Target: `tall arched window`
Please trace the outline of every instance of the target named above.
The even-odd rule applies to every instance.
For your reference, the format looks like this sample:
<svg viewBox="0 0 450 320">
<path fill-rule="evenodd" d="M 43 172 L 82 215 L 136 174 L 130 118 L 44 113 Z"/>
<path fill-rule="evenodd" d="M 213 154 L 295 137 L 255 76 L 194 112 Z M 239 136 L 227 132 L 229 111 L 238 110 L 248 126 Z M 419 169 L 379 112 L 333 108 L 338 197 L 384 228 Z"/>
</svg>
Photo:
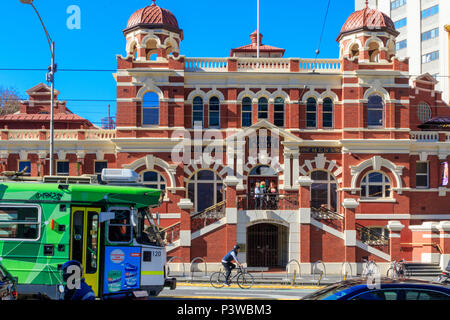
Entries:
<svg viewBox="0 0 450 320">
<path fill-rule="evenodd" d="M 384 173 L 380 172 L 369 172 L 361 181 L 361 198 L 391 198 L 391 183 L 388 177 Z"/>
<path fill-rule="evenodd" d="M 371 95 L 368 100 L 367 113 L 367 123 L 369 127 L 382 127 L 383 125 L 384 113 L 384 106 L 383 99 L 378 95 Z"/>
<path fill-rule="evenodd" d="M 142 174 L 141 175 L 141 180 L 142 182 L 146 187 L 155 189 L 164 190 L 166 189 L 166 183 L 164 177 L 159 173 L 155 171 L 147 171 Z"/>
<path fill-rule="evenodd" d="M 193 126 L 194 126 L 198 123 L 202 128 L 203 126 L 203 107 L 204 109 L 203 103 L 203 99 L 200 97 L 195 97 L 193 100 L 193 112 L 192 116 L 193 122 Z"/>
<path fill-rule="evenodd" d="M 309 128 L 316 128 L 317 124 L 317 103 L 315 99 L 311 97 L 312 98 L 308 98 L 306 108 L 306 127 Z"/>
<path fill-rule="evenodd" d="M 355 43 L 356 44 L 353 44 L 349 51 L 350 58 L 359 57 L 359 45 Z"/>
<path fill-rule="evenodd" d="M 267 98 L 263 97 L 258 100 L 258 119 L 268 119 L 268 102 Z"/>
<path fill-rule="evenodd" d="M 323 101 L 323 113 L 322 111 L 323 128 L 332 128 L 333 126 L 333 101 L 329 98 L 325 98 Z"/>
<path fill-rule="evenodd" d="M 285 116 L 284 110 L 285 108 L 284 99 L 280 97 L 279 97 L 275 99 L 274 108 L 274 125 L 281 127 L 284 127 L 284 114 Z"/>
<path fill-rule="evenodd" d="M 335 178 L 327 171 L 320 170 L 311 172 L 311 179 L 313 180 L 313 184 L 311 186 L 311 209 L 319 209 L 323 206 L 332 211 L 336 213 L 338 209 L 337 202 L 337 184 Z"/>
<path fill-rule="evenodd" d="M 379 44 L 376 42 L 371 42 L 369 45 L 369 51 L 368 49 L 370 62 L 379 62 L 379 52 L 380 54 L 379 48 Z"/>
<path fill-rule="evenodd" d="M 223 191 L 223 186 L 222 179 L 214 172 L 210 170 L 201 170 L 194 174 L 188 184 L 188 197 L 192 202 L 194 204 L 195 212 L 200 212 L 224 200 Z"/>
<path fill-rule="evenodd" d="M 159 96 L 154 92 L 148 92 L 143 96 L 142 109 L 142 124 L 145 125 L 158 125 L 159 123 Z"/>
<path fill-rule="evenodd" d="M 252 125 L 252 101 L 249 97 L 245 97 L 242 101 L 242 127 L 248 127 Z"/>
<path fill-rule="evenodd" d="M 212 97 L 209 102 L 209 127 L 212 128 L 219 128 L 220 126 L 220 102 L 218 98 L 216 97 Z"/>
</svg>

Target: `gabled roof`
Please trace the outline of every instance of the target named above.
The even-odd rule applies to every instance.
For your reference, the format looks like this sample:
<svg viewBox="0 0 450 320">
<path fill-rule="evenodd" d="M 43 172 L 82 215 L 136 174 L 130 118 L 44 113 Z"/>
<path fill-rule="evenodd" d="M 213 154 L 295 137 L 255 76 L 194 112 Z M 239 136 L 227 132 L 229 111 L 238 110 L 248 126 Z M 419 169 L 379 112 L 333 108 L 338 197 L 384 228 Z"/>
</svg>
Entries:
<svg viewBox="0 0 450 320">
<path fill-rule="evenodd" d="M 251 40 L 251 44 L 232 49 L 231 48 L 230 56 L 234 56 L 234 53 L 241 52 L 257 52 L 257 46 L 258 42 L 257 37 L 257 31 L 254 31 L 250 36 Z M 260 37 L 259 41 L 260 45 L 260 52 L 265 52 L 280 53 L 282 57 L 285 53 L 285 49 L 279 48 L 273 46 L 267 45 L 262 44 L 262 40 L 263 36 L 260 32 Z"/>
</svg>

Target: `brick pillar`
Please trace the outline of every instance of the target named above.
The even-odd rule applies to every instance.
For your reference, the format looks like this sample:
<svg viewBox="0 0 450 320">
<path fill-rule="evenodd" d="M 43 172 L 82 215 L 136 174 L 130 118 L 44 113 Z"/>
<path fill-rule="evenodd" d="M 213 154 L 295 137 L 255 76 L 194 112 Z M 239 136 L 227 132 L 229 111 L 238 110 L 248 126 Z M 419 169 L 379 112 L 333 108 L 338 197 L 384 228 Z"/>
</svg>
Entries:
<svg viewBox="0 0 450 320">
<path fill-rule="evenodd" d="M 310 192 L 310 188 L 313 182 L 309 176 L 301 176 L 298 178 L 299 190 L 299 211 L 300 233 L 300 253 L 299 257 L 301 263 L 311 263 L 311 225 Z"/>
<path fill-rule="evenodd" d="M 246 239 L 237 239 L 237 225 L 238 221 L 237 200 L 237 192 L 236 188 L 239 183 L 239 181 L 236 177 L 232 176 L 227 176 L 224 181 L 224 183 L 226 186 L 225 194 L 226 200 L 225 198 L 226 204 L 225 208 L 226 220 L 226 247 L 228 251 L 231 250 L 236 243 L 240 243 L 241 245 L 246 243 Z M 246 249 L 245 245 L 241 247 L 241 253 L 245 253 Z"/>
<path fill-rule="evenodd" d="M 442 253 L 440 259 L 440 263 L 441 269 L 446 270 L 444 269 L 450 268 L 450 221 L 441 221 L 437 227 L 440 233 L 440 246 L 442 250 Z"/>
<path fill-rule="evenodd" d="M 345 209 L 344 214 L 344 234 L 345 256 L 345 261 L 351 263 L 356 261 L 356 237 L 355 214 L 355 210 L 359 204 L 355 199 L 351 198 L 347 198 L 343 201 L 342 205 Z"/>
<path fill-rule="evenodd" d="M 405 226 L 398 221 L 389 221 L 387 226 L 386 226 L 389 231 L 389 247 L 390 251 L 391 261 L 395 261 L 393 260 L 399 261 L 403 258 L 401 252 L 401 235 L 400 235 L 402 230 Z"/>
<path fill-rule="evenodd" d="M 194 206 L 190 199 L 181 199 L 177 206 L 181 209 L 181 213 L 180 240 L 180 256 L 183 260 L 185 262 L 189 263 L 191 260 L 191 211 Z"/>
</svg>

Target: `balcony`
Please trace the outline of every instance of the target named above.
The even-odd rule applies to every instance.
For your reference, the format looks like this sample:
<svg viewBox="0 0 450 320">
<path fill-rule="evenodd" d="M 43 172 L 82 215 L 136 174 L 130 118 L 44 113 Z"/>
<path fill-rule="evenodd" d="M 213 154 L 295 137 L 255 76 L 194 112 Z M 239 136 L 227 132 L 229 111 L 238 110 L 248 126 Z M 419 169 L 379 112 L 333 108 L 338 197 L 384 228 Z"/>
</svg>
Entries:
<svg viewBox="0 0 450 320">
<path fill-rule="evenodd" d="M 188 72 L 246 72 L 250 73 L 255 72 L 271 72 L 275 73 L 280 72 L 296 72 L 307 73 L 311 72 L 324 73 L 338 73 L 341 69 L 341 63 L 339 59 L 311 59 L 289 58 L 244 58 L 231 57 L 227 58 L 185 58 L 185 70 Z"/>
</svg>

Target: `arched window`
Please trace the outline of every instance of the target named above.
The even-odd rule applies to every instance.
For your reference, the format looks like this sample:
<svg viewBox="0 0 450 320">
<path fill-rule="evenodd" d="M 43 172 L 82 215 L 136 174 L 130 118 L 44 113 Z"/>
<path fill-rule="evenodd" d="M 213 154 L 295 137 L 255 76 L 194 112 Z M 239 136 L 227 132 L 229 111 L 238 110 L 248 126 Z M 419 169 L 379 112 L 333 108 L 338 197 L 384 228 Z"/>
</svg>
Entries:
<svg viewBox="0 0 450 320">
<path fill-rule="evenodd" d="M 252 101 L 249 97 L 245 97 L 242 101 L 242 127 L 248 127 L 252 125 Z"/>
<path fill-rule="evenodd" d="M 142 124 L 145 125 L 158 125 L 159 123 L 159 96 L 154 92 L 149 92 L 144 95 L 142 105 Z"/>
<path fill-rule="evenodd" d="M 369 45 L 369 56 L 370 62 L 379 62 L 379 52 L 380 54 L 379 48 L 379 44 L 376 42 L 371 42 Z"/>
<path fill-rule="evenodd" d="M 306 127 L 309 128 L 316 128 L 317 124 L 317 103 L 315 99 L 311 97 L 312 98 L 308 98 L 306 108 Z"/>
<path fill-rule="evenodd" d="M 432 112 L 430 106 L 427 104 L 422 102 L 422 103 L 419 104 L 417 110 L 417 115 L 419 119 L 422 123 L 424 123 L 430 120 L 432 116 Z"/>
<path fill-rule="evenodd" d="M 333 101 L 329 98 L 325 98 L 323 101 L 323 110 L 322 114 L 323 122 L 323 128 L 332 128 L 333 126 Z"/>
<path fill-rule="evenodd" d="M 215 172 L 208 170 L 201 170 L 193 175 L 191 179 L 188 183 L 188 197 L 194 205 L 195 212 L 200 212 L 224 200 L 223 191 L 223 185 L 222 180 Z"/>
<path fill-rule="evenodd" d="M 166 189 L 166 183 L 164 177 L 159 173 L 155 171 L 147 171 L 142 174 L 141 175 L 141 180 L 142 182 L 146 187 L 155 189 L 164 190 Z"/>
<path fill-rule="evenodd" d="M 274 108 L 274 125 L 281 127 L 284 127 L 284 110 L 285 108 L 284 99 L 280 97 L 279 97 L 275 99 Z"/>
<path fill-rule="evenodd" d="M 338 209 L 337 202 L 337 184 L 335 179 L 332 174 L 326 171 L 319 170 L 311 172 L 311 179 L 313 180 L 313 184 L 311 186 L 311 207 L 313 210 L 321 209 L 319 208 L 324 207 L 336 213 Z"/>
<path fill-rule="evenodd" d="M 268 100 L 264 97 L 263 97 L 258 100 L 258 119 L 268 119 Z"/>
<path fill-rule="evenodd" d="M 354 43 L 356 44 L 353 44 L 351 48 L 350 47 L 350 51 L 349 54 L 350 58 L 359 57 L 359 48 L 358 44 Z"/>
<path fill-rule="evenodd" d="M 203 112 L 203 108 L 204 108 L 203 104 L 203 100 L 202 98 L 197 96 L 193 100 L 193 112 L 192 116 L 193 122 L 193 126 L 195 126 L 197 124 L 203 127 L 203 119 L 204 121 Z"/>
<path fill-rule="evenodd" d="M 218 98 L 216 97 L 212 97 L 209 102 L 209 127 L 212 128 L 219 128 L 220 126 L 220 102 Z"/>
<path fill-rule="evenodd" d="M 391 183 L 388 177 L 384 173 L 380 172 L 369 172 L 361 181 L 361 198 L 391 198 Z"/>
<path fill-rule="evenodd" d="M 382 127 L 383 125 L 384 111 L 384 105 L 383 100 L 380 96 L 376 95 L 371 95 L 368 100 L 367 113 L 367 122 L 369 127 Z"/>
</svg>

